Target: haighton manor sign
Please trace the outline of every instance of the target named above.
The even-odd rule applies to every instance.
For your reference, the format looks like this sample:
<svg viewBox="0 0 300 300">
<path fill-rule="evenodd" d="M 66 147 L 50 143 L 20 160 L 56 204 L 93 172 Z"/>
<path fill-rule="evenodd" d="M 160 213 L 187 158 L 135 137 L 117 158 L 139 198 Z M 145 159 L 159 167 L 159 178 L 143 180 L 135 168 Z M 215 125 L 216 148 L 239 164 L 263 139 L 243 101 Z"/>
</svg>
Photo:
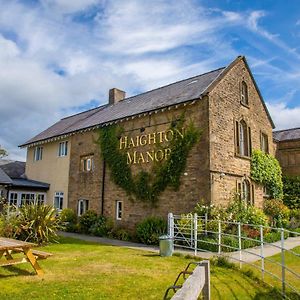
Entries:
<svg viewBox="0 0 300 300">
<path fill-rule="evenodd" d="M 171 149 L 169 148 L 169 144 L 173 139 L 184 138 L 184 127 L 180 129 L 175 128 L 157 132 L 150 133 L 148 134 L 138 135 L 134 137 L 126 136 L 121 137 L 119 141 L 119 149 L 127 151 L 126 153 L 127 157 L 127 164 L 138 164 L 147 163 L 155 161 L 159 162 L 168 159 L 171 153 Z M 138 151 L 134 149 L 142 146 L 153 145 L 157 148 L 146 151 Z M 167 145 L 164 148 L 163 145 Z M 163 147 L 157 147 L 161 145 Z"/>
</svg>

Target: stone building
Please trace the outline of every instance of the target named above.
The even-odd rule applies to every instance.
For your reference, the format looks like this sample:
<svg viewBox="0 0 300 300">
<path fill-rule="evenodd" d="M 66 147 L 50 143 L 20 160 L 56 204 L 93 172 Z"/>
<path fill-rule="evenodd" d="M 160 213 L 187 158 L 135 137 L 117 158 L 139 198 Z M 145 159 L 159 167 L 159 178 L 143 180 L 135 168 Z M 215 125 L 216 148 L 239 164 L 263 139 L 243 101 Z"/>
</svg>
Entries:
<svg viewBox="0 0 300 300">
<path fill-rule="evenodd" d="M 63 119 L 22 145 L 28 149 L 27 155 L 26 174 L 30 178 L 51 183 L 47 199 L 58 208 L 69 207 L 77 211 L 79 215 L 88 209 L 92 209 L 113 218 L 118 225 L 130 227 L 150 214 L 166 217 L 169 211 L 176 214 L 190 212 L 201 199 L 208 203 L 227 204 L 238 192 L 247 203 L 261 207 L 264 199 L 264 188 L 250 180 L 250 157 L 253 149 L 260 149 L 273 155 L 272 131 L 274 125 L 245 58 L 239 56 L 228 66 L 131 97 L 125 98 L 125 92 L 115 89 L 110 90 L 108 104 Z M 113 182 L 111 170 L 102 158 L 100 148 L 95 142 L 98 138 L 99 128 L 114 124 L 122 126 L 124 132 L 119 138 L 120 148 L 127 156 L 127 162 L 134 175 L 142 170 L 151 171 L 156 161 L 162 164 L 169 154 L 167 144 L 170 124 L 179 119 L 183 112 L 187 122 L 192 121 L 202 132 L 201 138 L 188 155 L 186 168 L 181 177 L 181 184 L 177 192 L 169 187 L 159 195 L 159 200 L 155 206 L 150 205 L 128 196 L 124 190 Z M 150 151 L 158 149 L 154 143 L 161 143 L 162 151 L 156 155 Z"/>
<path fill-rule="evenodd" d="M 292 128 L 294 129 L 289 129 L 277 131 L 273 131 L 273 136 L 276 146 L 276 157 L 280 163 L 282 170 L 283 174 L 286 175 L 296 176 L 300 176 L 300 128 Z"/>
</svg>

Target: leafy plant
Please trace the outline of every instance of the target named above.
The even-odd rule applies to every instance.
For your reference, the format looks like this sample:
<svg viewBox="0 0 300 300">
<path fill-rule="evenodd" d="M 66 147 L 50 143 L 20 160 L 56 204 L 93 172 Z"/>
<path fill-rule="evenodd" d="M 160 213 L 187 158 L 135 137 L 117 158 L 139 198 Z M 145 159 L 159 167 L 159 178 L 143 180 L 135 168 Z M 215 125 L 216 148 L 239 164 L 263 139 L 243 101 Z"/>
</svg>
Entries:
<svg viewBox="0 0 300 300">
<path fill-rule="evenodd" d="M 280 199 L 283 197 L 283 193 L 282 172 L 279 163 L 276 158 L 269 154 L 267 154 L 259 150 L 255 150 L 252 154 L 251 161 L 251 177 L 253 180 L 266 186 L 269 191 L 272 198 L 276 198 Z"/>
<path fill-rule="evenodd" d="M 283 201 L 278 199 L 269 199 L 264 202 L 264 213 L 268 215 L 270 220 L 271 226 L 278 227 L 287 227 L 289 220 L 290 211 L 288 207 L 284 205 Z"/>
<path fill-rule="evenodd" d="M 60 216 L 61 221 L 65 226 L 65 230 L 69 232 L 74 232 L 76 231 L 77 223 L 77 216 L 73 209 L 67 208 L 66 208 L 61 211 Z"/>
<path fill-rule="evenodd" d="M 160 236 L 166 233 L 167 228 L 167 224 L 165 220 L 159 217 L 155 217 L 153 216 L 145 219 L 137 225 L 136 230 L 136 234 L 138 239 L 143 243 L 153 245 L 157 245 L 159 240 L 159 236 Z"/>
<path fill-rule="evenodd" d="M 285 205 L 292 209 L 300 209 L 300 176 L 283 176 L 283 201 Z"/>
<path fill-rule="evenodd" d="M 51 206 L 45 205 L 37 205 L 31 204 L 29 205 L 24 205 L 19 208 L 19 217 L 18 215 L 19 223 L 19 227 L 20 231 L 18 237 L 24 240 L 34 242 L 39 244 L 46 243 L 51 241 L 55 241 L 57 235 L 57 231 L 62 228 L 59 217 L 57 217 L 56 213 L 56 209 Z"/>
<path fill-rule="evenodd" d="M 81 232 L 86 233 L 91 233 L 92 226 L 97 222 L 98 217 L 96 212 L 92 210 L 87 210 L 83 215 L 79 217 L 79 227 Z"/>
<path fill-rule="evenodd" d="M 112 221 L 104 216 L 99 216 L 94 223 L 94 224 L 91 225 L 89 232 L 90 232 L 94 235 L 102 237 L 107 236 L 109 235 L 112 230 L 113 226 L 113 225 Z"/>
<path fill-rule="evenodd" d="M 186 163 L 189 152 L 199 139 L 201 134 L 200 130 L 191 123 L 187 126 L 183 137 L 170 141 L 168 147 L 171 149 L 169 158 L 164 162 L 156 163 L 150 173 L 143 170 L 134 176 L 131 171 L 130 167 L 127 163 L 127 158 L 125 153 L 119 150 L 119 138 L 124 131 L 122 127 L 113 125 L 103 128 L 99 131 L 99 136 L 98 143 L 100 146 L 102 155 L 111 171 L 111 176 L 113 181 L 130 195 L 134 196 L 138 200 L 155 204 L 158 200 L 159 195 L 169 186 L 177 190 L 180 185 L 180 177 L 186 166 Z M 182 115 L 179 121 L 171 123 L 171 129 L 182 128 L 184 121 L 184 115 Z"/>
</svg>

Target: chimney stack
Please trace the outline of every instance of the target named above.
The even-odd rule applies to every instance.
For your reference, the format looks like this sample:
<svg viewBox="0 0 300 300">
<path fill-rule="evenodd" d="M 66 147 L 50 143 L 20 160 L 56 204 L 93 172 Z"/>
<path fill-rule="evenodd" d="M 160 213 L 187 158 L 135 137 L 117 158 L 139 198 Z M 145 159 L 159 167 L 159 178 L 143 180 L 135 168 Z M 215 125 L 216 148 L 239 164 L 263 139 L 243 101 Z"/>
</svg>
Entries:
<svg viewBox="0 0 300 300">
<path fill-rule="evenodd" d="M 123 91 L 116 88 L 113 88 L 109 90 L 109 104 L 112 105 L 110 104 L 115 104 L 124 99 L 125 99 L 125 97 L 126 93 Z"/>
</svg>

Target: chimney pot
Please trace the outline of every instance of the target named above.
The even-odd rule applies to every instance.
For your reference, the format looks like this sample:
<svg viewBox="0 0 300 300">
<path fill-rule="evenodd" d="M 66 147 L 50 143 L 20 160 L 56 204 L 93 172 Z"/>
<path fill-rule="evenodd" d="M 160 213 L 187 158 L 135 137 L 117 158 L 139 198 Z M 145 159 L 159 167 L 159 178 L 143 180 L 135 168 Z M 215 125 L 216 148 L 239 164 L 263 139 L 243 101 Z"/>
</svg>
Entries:
<svg viewBox="0 0 300 300">
<path fill-rule="evenodd" d="M 121 90 L 116 88 L 113 88 L 109 90 L 109 104 L 112 105 L 110 104 L 115 104 L 124 99 L 125 99 L 126 94 L 125 92 Z"/>
</svg>

